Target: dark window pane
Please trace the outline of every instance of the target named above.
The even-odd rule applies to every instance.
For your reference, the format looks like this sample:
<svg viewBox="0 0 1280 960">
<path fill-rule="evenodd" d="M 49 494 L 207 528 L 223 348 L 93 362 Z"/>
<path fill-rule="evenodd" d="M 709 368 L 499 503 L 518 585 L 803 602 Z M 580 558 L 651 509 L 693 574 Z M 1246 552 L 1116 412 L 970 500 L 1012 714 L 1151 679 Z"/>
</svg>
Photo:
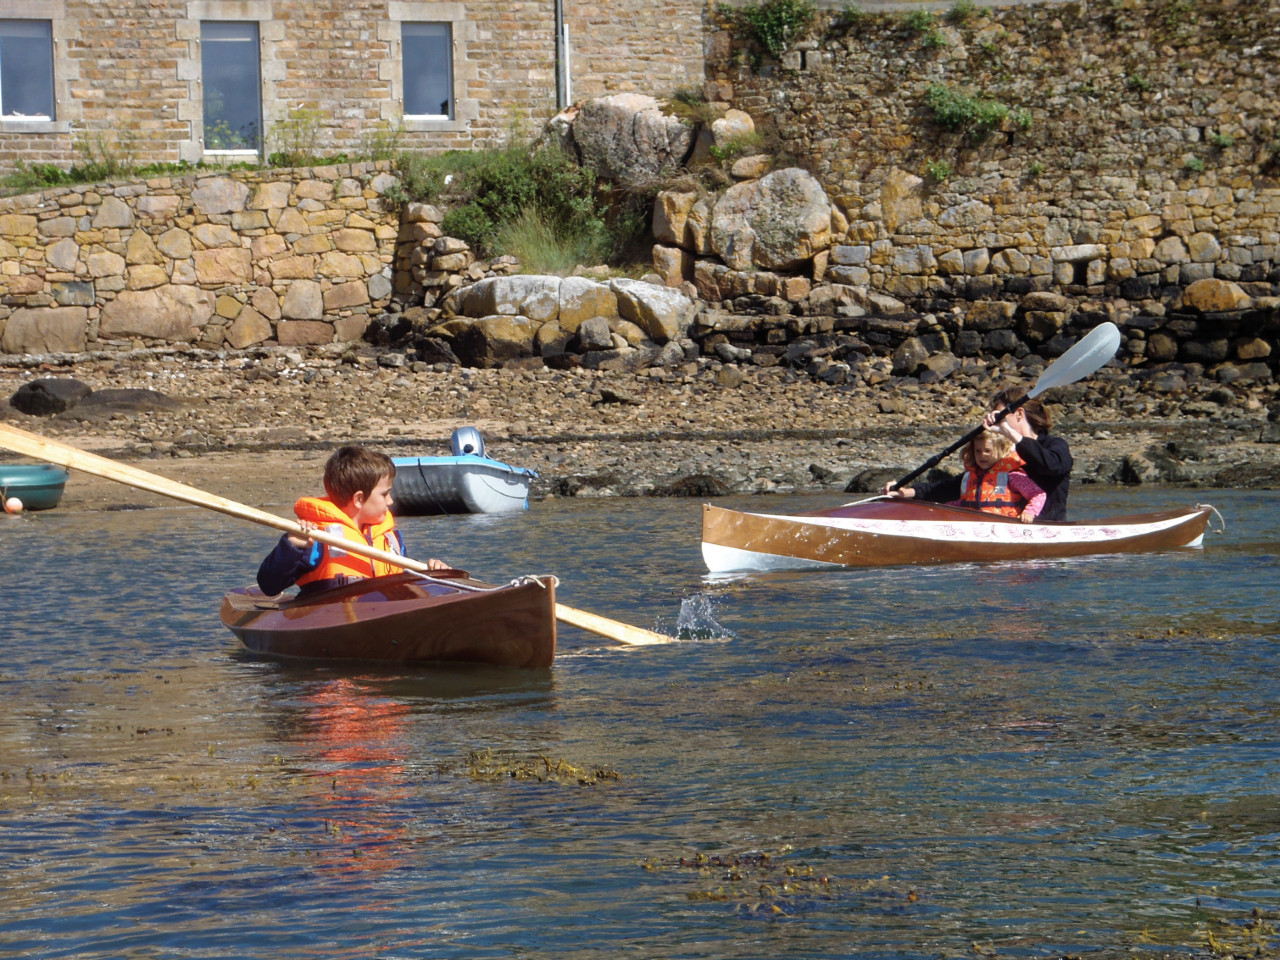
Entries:
<svg viewBox="0 0 1280 960">
<path fill-rule="evenodd" d="M 204 22 L 201 26 L 201 44 L 205 149 L 211 150 L 259 150 L 261 143 L 261 128 L 258 26 L 256 22 Z"/>
<path fill-rule="evenodd" d="M 451 26 L 446 23 L 403 23 L 402 28 L 402 65 L 404 80 L 404 113 L 411 116 L 453 116 L 452 61 Z"/>
<path fill-rule="evenodd" d="M 27 117 L 45 119 L 54 119 L 53 72 L 51 21 L 29 20 L 0 20 L 0 114 L 8 118 Z"/>
</svg>

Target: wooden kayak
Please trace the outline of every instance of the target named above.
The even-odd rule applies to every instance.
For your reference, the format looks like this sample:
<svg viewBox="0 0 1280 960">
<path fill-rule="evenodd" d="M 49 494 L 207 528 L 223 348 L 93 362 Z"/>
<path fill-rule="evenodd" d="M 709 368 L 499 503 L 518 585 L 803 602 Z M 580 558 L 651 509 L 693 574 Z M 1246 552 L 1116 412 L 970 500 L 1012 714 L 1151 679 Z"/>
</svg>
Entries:
<svg viewBox="0 0 1280 960">
<path fill-rule="evenodd" d="M 1207 505 L 1079 523 L 1057 522 L 1025 524 L 1013 519 L 963 508 L 911 500 L 880 498 L 797 515 L 775 515 L 741 512 L 704 504 L 702 532 L 703 559 L 711 573 L 964 562 L 1039 560 L 1107 553 L 1131 553 L 1200 546 L 1213 507 Z"/>
<path fill-rule="evenodd" d="M 290 595 L 268 598 L 255 587 L 234 590 L 224 596 L 220 619 L 251 652 L 282 659 L 376 661 L 415 664 L 463 662 L 535 669 L 551 667 L 556 647 L 555 579 L 527 577 L 507 585 L 493 585 L 472 579 L 460 571 L 446 571 L 441 576 L 400 573 L 364 580 L 301 599 Z"/>
</svg>

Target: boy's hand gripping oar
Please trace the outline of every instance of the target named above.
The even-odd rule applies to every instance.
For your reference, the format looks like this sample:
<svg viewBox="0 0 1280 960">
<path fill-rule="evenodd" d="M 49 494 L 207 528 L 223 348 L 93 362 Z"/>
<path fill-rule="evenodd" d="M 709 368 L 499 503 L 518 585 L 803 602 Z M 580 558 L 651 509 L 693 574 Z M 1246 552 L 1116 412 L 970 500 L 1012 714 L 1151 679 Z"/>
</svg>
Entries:
<svg viewBox="0 0 1280 960">
<path fill-rule="evenodd" d="M 1023 403 L 1051 388 L 1072 383 L 1098 370 L 1114 356 L 1120 344 L 1121 333 L 1113 323 L 1107 322 L 1098 326 L 1044 370 L 1033 388 L 1026 394 L 1010 403 L 995 416 L 997 423 L 1020 408 Z M 986 428 L 980 425 L 892 485 L 894 489 L 902 489 L 923 473 L 937 466 L 942 460 L 978 436 Z"/>
<path fill-rule="evenodd" d="M 198 506 L 328 544 L 411 571 L 429 575 L 433 572 L 426 563 L 364 545 L 321 530 L 307 530 L 296 522 L 100 456 L 0 423 L 0 446 L 16 452 Z M 556 603 L 555 613 L 558 620 L 631 646 L 674 642 L 671 637 Z"/>
</svg>

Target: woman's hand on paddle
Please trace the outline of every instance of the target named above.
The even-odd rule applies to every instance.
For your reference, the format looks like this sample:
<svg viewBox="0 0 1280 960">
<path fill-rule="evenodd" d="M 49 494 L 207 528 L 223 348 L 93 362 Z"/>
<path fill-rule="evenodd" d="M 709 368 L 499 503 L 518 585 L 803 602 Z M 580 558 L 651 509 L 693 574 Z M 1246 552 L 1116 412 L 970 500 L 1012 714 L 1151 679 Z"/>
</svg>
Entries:
<svg viewBox="0 0 1280 960">
<path fill-rule="evenodd" d="M 1036 433 L 1029 423 L 1024 409 L 1020 407 L 1015 411 L 997 422 L 996 418 L 1001 411 L 997 410 L 988 413 L 982 421 L 982 425 L 985 429 L 997 431 L 1006 437 L 1015 444 L 1028 437 L 1034 438 Z"/>
<path fill-rule="evenodd" d="M 430 558 L 427 562 L 428 569 L 435 570 L 442 570 L 451 569 L 450 565 L 436 558 Z"/>
<path fill-rule="evenodd" d="M 898 489 L 893 481 L 885 484 L 881 491 L 881 496 L 893 498 L 914 498 L 915 494 L 914 488 L 910 487 Z"/>
</svg>

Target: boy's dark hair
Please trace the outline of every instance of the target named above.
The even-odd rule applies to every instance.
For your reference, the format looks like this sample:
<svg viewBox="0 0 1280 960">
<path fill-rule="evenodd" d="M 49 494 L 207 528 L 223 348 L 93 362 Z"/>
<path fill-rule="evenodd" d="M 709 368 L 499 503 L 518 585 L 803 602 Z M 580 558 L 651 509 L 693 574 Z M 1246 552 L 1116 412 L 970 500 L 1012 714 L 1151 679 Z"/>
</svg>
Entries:
<svg viewBox="0 0 1280 960">
<path fill-rule="evenodd" d="M 1038 434 L 1047 433 L 1052 429 L 1052 418 L 1048 411 L 1039 400 L 1034 398 L 1025 400 L 1021 406 L 1026 412 L 1028 421 Z M 992 409 L 1000 409 L 1024 396 L 1025 392 L 1020 386 L 1008 386 L 999 391 L 992 399 Z"/>
<path fill-rule="evenodd" d="M 393 461 L 385 454 L 357 445 L 346 445 L 335 451 L 326 462 L 323 479 L 325 491 L 334 502 L 341 506 L 348 505 L 357 492 L 363 492 L 367 497 L 383 477 L 394 479 L 396 471 Z"/>
</svg>

